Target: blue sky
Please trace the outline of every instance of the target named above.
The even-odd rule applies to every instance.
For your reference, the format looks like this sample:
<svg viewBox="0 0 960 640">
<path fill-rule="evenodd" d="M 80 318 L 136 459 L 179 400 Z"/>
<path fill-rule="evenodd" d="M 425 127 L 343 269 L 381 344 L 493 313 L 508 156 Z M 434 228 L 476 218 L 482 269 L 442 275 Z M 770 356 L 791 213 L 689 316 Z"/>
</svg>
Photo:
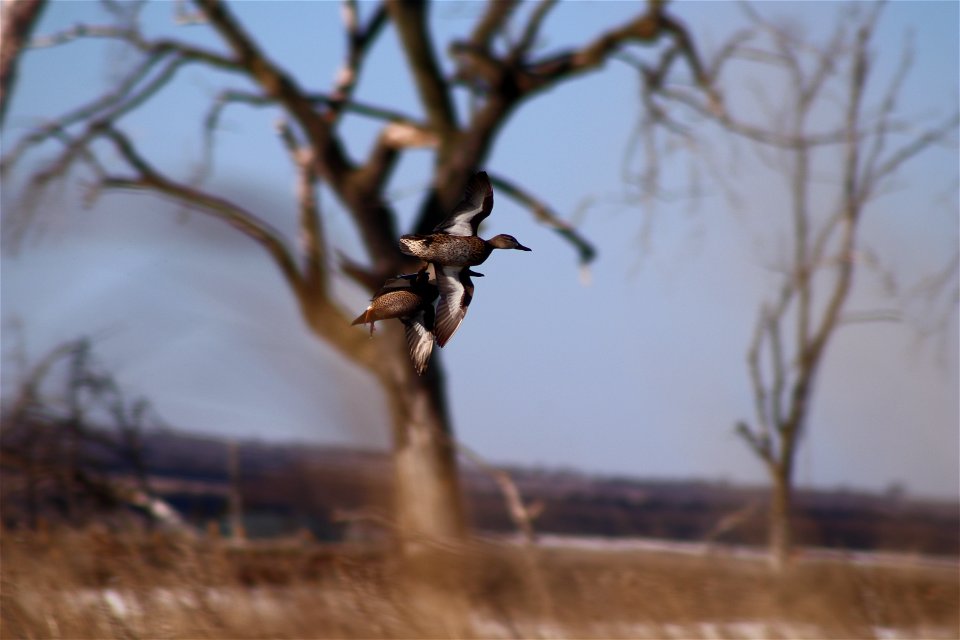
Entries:
<svg viewBox="0 0 960 640">
<path fill-rule="evenodd" d="M 769 264 L 781 240 L 771 219 L 784 200 L 775 178 L 745 152 L 736 187 L 750 196 L 738 212 L 713 188 L 696 202 L 627 203 L 623 179 L 625 153 L 639 115 L 635 71 L 613 61 L 600 72 L 570 82 L 520 109 L 504 130 L 487 166 L 544 197 L 600 249 L 588 285 L 582 285 L 574 251 L 505 197 L 498 197 L 484 234 L 511 233 L 535 252 L 497 252 L 485 265 L 469 315 L 455 339 L 442 351 L 456 431 L 462 441 L 492 461 L 649 477 L 687 477 L 763 483 L 764 470 L 732 433 L 733 422 L 753 415 L 745 357 L 757 306 L 770 290 Z M 388 446 L 383 403 L 373 383 L 307 334 L 272 264 L 246 239 L 220 224 L 151 198 L 128 194 L 105 196 L 93 210 L 80 210 L 74 182 L 49 200 L 42 227 L 16 256 L 6 252 L 2 260 L 3 348 L 8 353 L 18 342 L 10 320 L 21 321 L 28 352 L 37 355 L 59 341 L 93 334 L 99 356 L 131 392 L 148 396 L 168 423 L 179 428 L 257 438 Z M 913 493 L 956 497 L 960 470 L 956 314 L 943 341 L 919 339 L 912 323 L 862 325 L 838 333 L 821 374 L 797 477 L 803 485 L 881 490 L 900 481 Z M 906 284 L 944 263 L 957 246 L 957 199 L 935 197 L 956 190 L 957 150 L 944 147 L 910 165 L 892 193 L 879 200 L 865 228 L 865 239 Z M 273 131 L 275 112 L 237 107 L 227 110 L 217 135 L 218 154 L 209 183 L 289 233 L 294 231 L 293 173 Z M 904 113 L 922 115 L 955 109 L 958 89 L 958 5 L 946 1 L 890 4 L 881 25 L 878 72 L 890 74 L 905 33 L 913 32 L 917 61 L 904 92 Z M 6 126 L 4 146 L 27 127 L 96 95 L 129 61 L 100 41 L 29 52 Z M 244 3 L 234 9 L 278 62 L 294 70 L 302 84 L 327 89 L 342 59 L 338 2 Z M 245 86 L 241 80 L 190 69 L 148 109 L 123 121 L 125 130 L 156 153 L 158 166 L 186 177 L 200 161 L 197 120 L 219 88 Z M 392 31 L 387 27 L 371 54 L 357 98 L 419 113 Z M 626 2 L 561 3 L 546 25 L 545 50 L 575 45 L 630 16 L 637 6 Z M 744 22 L 736 4 L 682 2 L 675 7 L 706 52 Z M 406 228 L 428 179 L 431 157 L 428 151 L 410 151 L 399 165 L 389 192 Z M 758 6 L 768 16 L 792 16 L 818 39 L 837 11 L 835 3 L 766 3 Z M 450 1 L 436 5 L 432 18 L 442 43 L 471 27 L 481 4 Z M 60 1 L 49 6 L 37 33 L 50 33 L 79 21 L 103 22 L 97 3 Z M 146 30 L 221 46 L 202 26 L 174 27 L 172 4 L 157 3 L 144 13 Z M 325 190 L 320 196 L 329 235 L 350 252 L 358 241 L 340 205 Z M 351 150 L 362 156 L 378 128 L 352 117 L 345 128 Z M 889 306 L 874 278 L 859 279 L 854 308 Z M 363 309 L 366 295 L 342 284 L 339 295 L 349 315 Z M 667 182 L 683 185 L 684 165 L 667 160 Z M 4 217 L 18 196 L 13 184 L 3 186 Z M 4 390 L 16 373 L 5 363 Z M 648 240 L 640 238 L 645 222 L 653 226 Z"/>
</svg>

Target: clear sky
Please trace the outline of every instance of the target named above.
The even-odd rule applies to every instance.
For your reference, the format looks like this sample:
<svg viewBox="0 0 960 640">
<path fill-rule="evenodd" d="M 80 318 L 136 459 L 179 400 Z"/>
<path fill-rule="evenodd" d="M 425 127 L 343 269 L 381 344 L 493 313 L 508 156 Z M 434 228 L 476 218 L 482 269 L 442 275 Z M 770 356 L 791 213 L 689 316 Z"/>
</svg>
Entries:
<svg viewBox="0 0 960 640">
<path fill-rule="evenodd" d="M 771 294 L 769 262 L 783 242 L 769 216 L 783 216 L 783 190 L 748 153 L 742 160 L 737 189 L 752 196 L 737 211 L 713 189 L 697 201 L 642 203 L 625 198 L 624 161 L 639 114 L 636 71 L 617 61 L 524 106 L 505 128 L 486 166 L 545 198 L 600 249 L 589 286 L 581 283 L 574 251 L 502 195 L 483 233 L 512 233 L 534 253 L 498 252 L 484 265 L 471 310 L 455 339 L 442 351 L 456 431 L 462 441 L 492 461 L 649 477 L 764 482 L 764 471 L 732 432 L 735 421 L 753 416 L 745 356 L 758 304 Z M 384 406 L 374 383 L 308 335 L 274 267 L 250 241 L 223 225 L 146 196 L 106 195 L 93 210 L 80 210 L 75 179 L 48 202 L 41 229 L 16 256 L 6 251 L 2 260 L 3 348 L 8 354 L 22 336 L 9 322 L 18 319 L 30 355 L 85 334 L 97 337 L 96 352 L 131 393 L 149 397 L 168 424 L 183 429 L 253 438 L 388 446 Z M 914 494 L 957 497 L 960 468 L 956 313 L 942 339 L 918 339 L 915 323 L 871 324 L 843 329 L 829 349 L 797 468 L 800 485 L 881 490 L 898 481 Z M 876 202 L 864 238 L 906 286 L 943 264 L 957 247 L 957 149 L 940 147 L 909 167 L 893 192 Z M 210 184 L 291 234 L 294 230 L 293 173 L 274 134 L 272 111 L 236 107 L 227 111 L 217 136 L 218 153 Z M 890 75 L 906 33 L 913 33 L 917 60 L 904 92 L 903 113 L 923 116 L 956 108 L 958 88 L 958 4 L 951 2 L 894 2 L 885 11 L 878 39 L 878 73 Z M 27 53 L 4 134 L 4 148 L 28 127 L 95 96 L 131 62 L 112 44 L 84 42 Z M 243 3 L 234 10 L 276 61 L 291 68 L 307 86 L 327 90 L 343 57 L 338 2 Z M 235 78 L 190 69 L 146 110 L 124 120 L 125 130 L 156 153 L 160 167 L 185 179 L 200 161 L 198 118 L 220 88 L 245 86 Z M 392 30 L 387 27 L 373 51 L 357 96 L 362 100 L 419 113 Z M 633 14 L 637 5 L 624 2 L 561 3 L 545 26 L 544 49 L 576 45 Z M 674 7 L 708 54 L 745 22 L 737 4 L 681 2 Z M 430 152 L 407 152 L 389 187 L 405 230 L 429 179 Z M 759 6 L 767 16 L 792 16 L 816 39 L 834 22 L 835 3 L 767 3 Z M 77 22 L 104 23 L 99 3 L 58 2 L 50 4 L 37 33 L 52 33 Z M 204 26 L 175 27 L 172 3 L 158 3 L 143 14 L 147 34 L 167 33 L 220 47 Z M 431 16 L 443 43 L 472 26 L 481 5 L 449 1 L 436 5 Z M 340 205 L 325 191 L 321 203 L 330 237 L 356 255 L 357 239 Z M 889 308 L 875 277 L 858 279 L 855 309 Z M 362 154 L 378 128 L 353 118 L 346 128 L 350 149 Z M 344 286 L 339 297 L 350 315 L 364 308 L 366 295 Z M 20 195 L 13 181 L 3 191 L 4 218 Z M 667 162 L 668 182 L 683 183 L 683 164 Z M 5 393 L 16 373 L 7 361 L 4 371 Z M 640 239 L 645 222 L 653 225 L 648 241 Z"/>
</svg>

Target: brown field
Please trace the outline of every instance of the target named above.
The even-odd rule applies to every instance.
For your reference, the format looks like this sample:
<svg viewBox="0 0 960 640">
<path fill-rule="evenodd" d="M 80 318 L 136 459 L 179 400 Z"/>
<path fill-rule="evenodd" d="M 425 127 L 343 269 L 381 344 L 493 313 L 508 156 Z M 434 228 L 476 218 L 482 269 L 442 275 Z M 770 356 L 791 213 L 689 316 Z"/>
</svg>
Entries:
<svg viewBox="0 0 960 640">
<path fill-rule="evenodd" d="M 958 567 L 926 565 L 887 566 L 804 560 L 784 575 L 774 576 L 764 563 L 752 559 L 642 551 L 543 548 L 532 550 L 480 541 L 463 550 L 432 553 L 426 570 L 444 594 L 464 593 L 470 628 L 451 631 L 438 623 L 443 616 L 416 605 L 409 568 L 383 551 L 357 547 L 330 547 L 309 542 L 257 543 L 236 549 L 218 540 L 193 540 L 161 535 L 63 532 L 42 534 L 5 531 L 0 539 L 2 638 L 427 638 L 432 637 L 563 638 L 958 638 Z"/>
</svg>

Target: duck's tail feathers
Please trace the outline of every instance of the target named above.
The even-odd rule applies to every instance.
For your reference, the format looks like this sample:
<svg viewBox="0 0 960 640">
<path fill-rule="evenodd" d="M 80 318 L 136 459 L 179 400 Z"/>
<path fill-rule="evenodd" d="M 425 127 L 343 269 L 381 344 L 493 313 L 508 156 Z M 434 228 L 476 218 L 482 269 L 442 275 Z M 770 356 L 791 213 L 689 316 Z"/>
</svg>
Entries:
<svg viewBox="0 0 960 640">
<path fill-rule="evenodd" d="M 351 326 L 356 325 L 365 324 L 371 321 L 367 319 L 370 312 L 369 308 L 363 311 L 356 319 L 351 322 Z"/>
</svg>

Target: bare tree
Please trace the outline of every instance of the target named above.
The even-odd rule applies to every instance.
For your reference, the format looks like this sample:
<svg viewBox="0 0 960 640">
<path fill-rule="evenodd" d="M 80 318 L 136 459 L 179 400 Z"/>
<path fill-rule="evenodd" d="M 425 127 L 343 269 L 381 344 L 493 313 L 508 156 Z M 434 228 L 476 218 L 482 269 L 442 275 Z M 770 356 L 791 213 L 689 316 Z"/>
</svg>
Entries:
<svg viewBox="0 0 960 640">
<path fill-rule="evenodd" d="M 900 108 L 901 93 L 912 64 L 911 48 L 905 46 L 898 68 L 886 82 L 877 75 L 875 65 L 876 29 L 884 3 L 849 7 L 823 46 L 804 39 L 797 30 L 772 24 L 745 5 L 751 28 L 732 37 L 708 63 L 707 72 L 717 92 L 724 92 L 732 75 L 760 70 L 765 81 L 785 90 L 781 93 L 756 95 L 756 102 L 766 108 L 766 119 L 735 113 L 733 103 L 722 100 L 704 101 L 703 94 L 668 85 L 656 74 L 645 69 L 647 84 L 648 117 L 665 127 L 648 128 L 650 142 L 661 143 L 664 135 L 689 139 L 692 123 L 719 125 L 724 143 L 745 143 L 786 179 L 781 212 L 787 222 L 788 249 L 774 268 L 779 282 L 773 297 L 760 306 L 747 358 L 754 403 L 754 420 L 737 422 L 736 431 L 765 466 L 773 485 L 769 516 L 769 543 L 773 565 L 783 568 L 794 544 L 791 523 L 795 462 L 814 396 L 816 379 L 828 348 L 840 328 L 854 323 L 895 320 L 900 316 L 895 308 L 856 312 L 850 306 L 855 273 L 878 266 L 878 257 L 862 241 L 863 222 L 908 162 L 924 152 L 955 137 L 960 119 L 956 111 L 937 121 L 904 118 Z M 822 193 L 832 184 L 832 204 L 824 207 Z M 656 184 L 655 166 L 648 168 L 647 184 Z M 697 142 L 701 145 L 707 136 L 698 128 Z"/>
<path fill-rule="evenodd" d="M 163 424 L 144 398 L 128 399 L 113 377 L 93 356 L 89 339 L 78 339 L 58 345 L 32 366 L 21 371 L 21 378 L 5 404 L 0 425 L 0 461 L 7 473 L 4 484 L 4 521 L 35 527 L 42 516 L 60 517 L 69 525 L 82 524 L 120 507 L 135 506 L 144 509 L 149 522 L 156 520 L 181 528 L 183 524 L 179 517 L 157 498 L 149 482 L 142 441 L 144 431 Z"/>
<path fill-rule="evenodd" d="M 342 68 L 329 92 L 316 90 L 274 62 L 267 48 L 222 0 L 195 0 L 196 15 L 177 17 L 216 34 L 224 45 L 217 49 L 198 46 L 191 40 L 148 36 L 139 23 L 140 3 L 126 5 L 105 0 L 103 5 L 113 18 L 108 24 L 83 24 L 34 39 L 34 46 L 66 46 L 83 39 L 100 38 L 124 44 L 135 57 L 128 71 L 106 92 L 91 102 L 70 107 L 60 118 L 26 133 L 9 146 L 2 167 L 8 169 L 50 142 L 60 143 L 59 153 L 29 179 L 35 191 L 78 171 L 92 184 L 91 196 L 124 189 L 160 196 L 218 219 L 254 240 L 280 270 L 306 324 L 316 336 L 377 380 L 387 399 L 391 416 L 398 524 L 409 538 L 457 539 L 465 528 L 455 463 L 455 450 L 439 361 L 421 378 L 408 363 L 403 333 L 389 329 L 376 341 L 350 327 L 351 316 L 338 305 L 330 279 L 337 268 L 370 290 L 413 265 L 396 248 L 400 232 L 394 211 L 383 193 L 401 153 L 412 147 L 430 147 L 435 155 L 432 180 L 411 231 L 424 232 L 433 228 L 459 199 L 470 175 L 484 164 L 501 128 L 519 107 L 553 87 L 599 68 L 616 53 L 634 44 L 668 43 L 670 54 L 655 61 L 661 76 L 680 66 L 700 84 L 704 78 L 691 37 L 660 0 L 649 0 L 634 18 L 587 39 L 579 48 L 543 53 L 538 45 L 544 21 L 557 3 L 543 0 L 528 8 L 513 0 L 485 4 L 470 31 L 444 48 L 453 58 L 456 73 L 447 78 L 437 60 L 439 45 L 428 20 L 429 4 L 423 0 L 387 0 L 373 5 L 344 0 L 342 10 L 345 45 Z M 280 138 L 298 178 L 298 230 L 296 243 L 246 207 L 183 176 L 164 174 L 138 140 L 125 130 L 121 119 L 157 98 L 187 66 L 238 79 L 244 88 L 224 88 L 197 121 L 209 150 L 223 110 L 235 104 L 271 108 L 281 115 Z M 370 48 L 386 28 L 395 29 L 420 102 L 422 115 L 408 115 L 390 105 L 369 105 L 353 98 Z M 317 194 L 321 182 L 333 192 L 349 214 L 366 250 L 367 264 L 334 260 Z M 517 201 L 576 248 L 582 260 L 590 260 L 594 249 L 546 203 L 489 169 L 495 187 Z M 383 123 L 375 144 L 364 158 L 351 152 L 339 126 L 346 112 Z M 465 91 L 472 97 L 468 114 L 455 107 L 454 92 Z"/>
</svg>

